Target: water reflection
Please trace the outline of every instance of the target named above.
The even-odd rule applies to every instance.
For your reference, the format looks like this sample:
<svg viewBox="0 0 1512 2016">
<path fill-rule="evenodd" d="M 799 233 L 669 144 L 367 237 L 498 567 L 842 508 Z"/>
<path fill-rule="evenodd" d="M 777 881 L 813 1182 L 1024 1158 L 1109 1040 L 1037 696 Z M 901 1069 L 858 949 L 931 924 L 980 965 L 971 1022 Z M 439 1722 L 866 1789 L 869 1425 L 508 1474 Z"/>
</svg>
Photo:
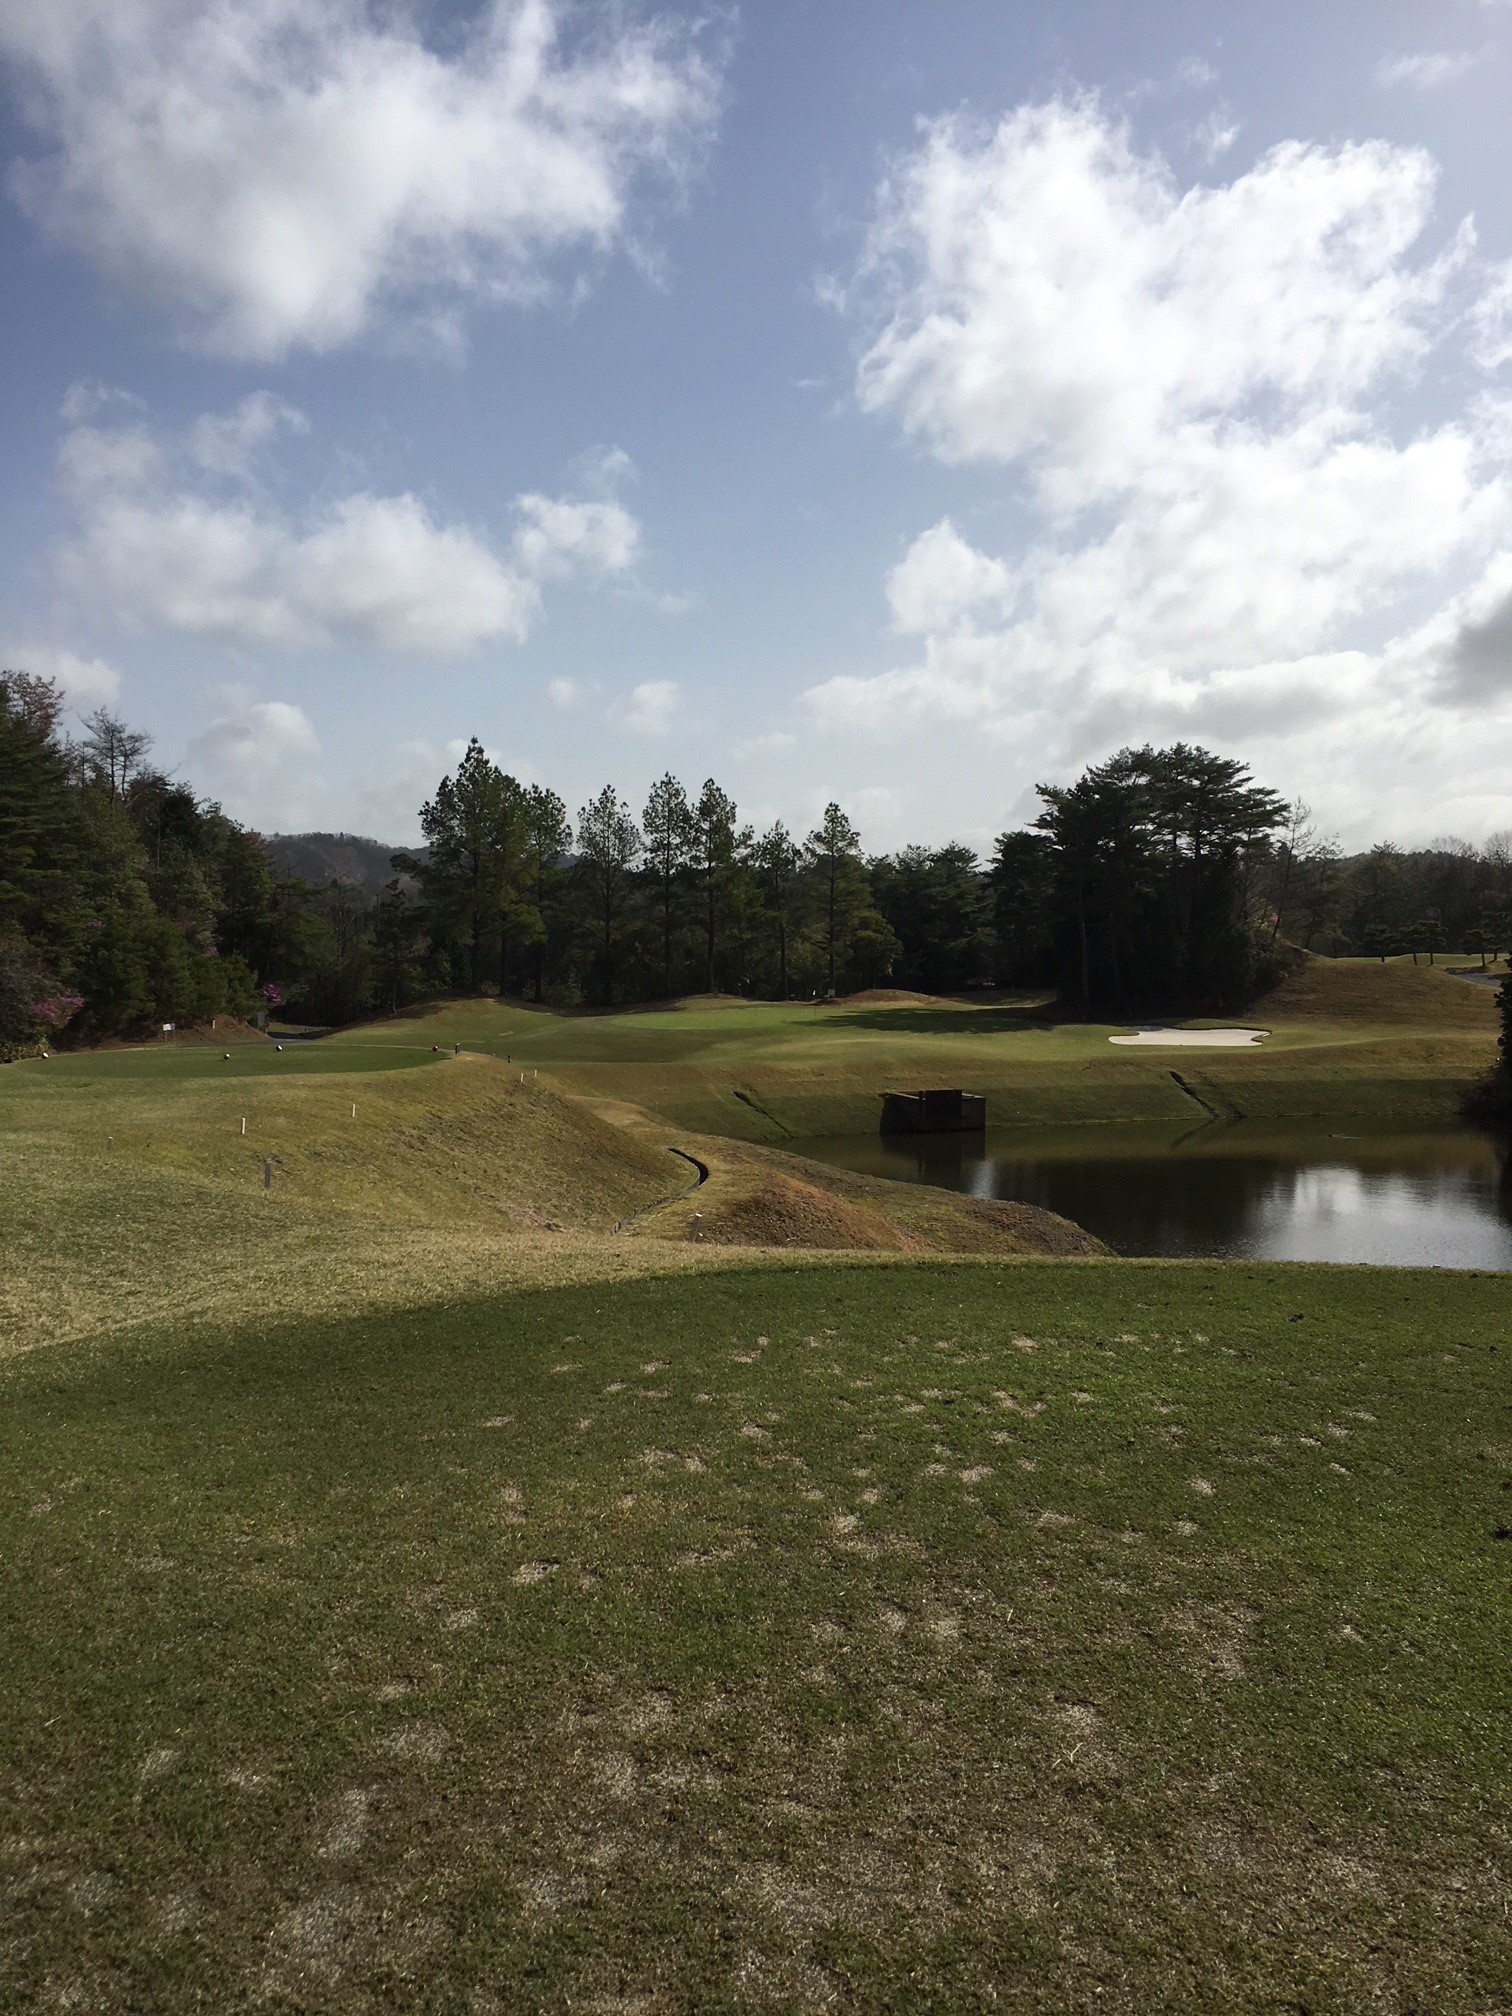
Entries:
<svg viewBox="0 0 1512 2016">
<path fill-rule="evenodd" d="M 1287 1128 L 1240 1122 L 1182 1131 L 1136 1127 L 992 1130 L 984 1137 L 937 1136 L 867 1137 L 792 1142 L 793 1151 L 862 1172 L 1040 1205 L 1074 1220 L 1126 1255 L 1294 1259 L 1512 1270 L 1512 1161 L 1505 1142 L 1462 1126 L 1418 1132 Z"/>
</svg>

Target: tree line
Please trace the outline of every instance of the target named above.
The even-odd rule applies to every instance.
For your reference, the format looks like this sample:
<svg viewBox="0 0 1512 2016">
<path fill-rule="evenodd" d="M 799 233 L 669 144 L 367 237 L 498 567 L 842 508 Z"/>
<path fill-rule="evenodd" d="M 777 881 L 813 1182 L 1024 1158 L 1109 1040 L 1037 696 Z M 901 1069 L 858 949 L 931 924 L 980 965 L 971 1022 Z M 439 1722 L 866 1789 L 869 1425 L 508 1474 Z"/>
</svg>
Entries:
<svg viewBox="0 0 1512 2016">
<path fill-rule="evenodd" d="M 510 777 L 475 740 L 419 811 L 423 845 L 391 856 L 392 877 L 376 896 L 340 876 L 322 883 L 279 871 L 267 842 L 153 764 L 150 739 L 101 709 L 70 739 L 54 686 L 24 673 L 0 673 L 0 1054 L 263 1011 L 322 1026 L 395 1010 L 435 993 L 489 992 L 557 1005 L 612 1005 L 712 992 L 778 999 L 837 995 L 884 984 L 939 995 L 989 987 L 1054 990 L 1074 1012 L 1222 1012 L 1251 999 L 1292 941 L 1326 952 L 1498 952 L 1511 936 L 1512 854 L 1504 836 L 1480 851 L 1452 841 L 1412 855 L 1385 845 L 1351 860 L 1315 831 L 1307 810 L 1254 781 L 1247 765 L 1189 745 L 1123 750 L 1068 785 L 1042 784 L 1038 818 L 1000 837 L 987 861 L 958 843 L 868 856 L 860 833 L 837 802 L 806 833 L 754 828 L 716 780 L 692 790 L 669 773 L 637 808 L 609 784 L 572 816 L 555 791 Z"/>
</svg>

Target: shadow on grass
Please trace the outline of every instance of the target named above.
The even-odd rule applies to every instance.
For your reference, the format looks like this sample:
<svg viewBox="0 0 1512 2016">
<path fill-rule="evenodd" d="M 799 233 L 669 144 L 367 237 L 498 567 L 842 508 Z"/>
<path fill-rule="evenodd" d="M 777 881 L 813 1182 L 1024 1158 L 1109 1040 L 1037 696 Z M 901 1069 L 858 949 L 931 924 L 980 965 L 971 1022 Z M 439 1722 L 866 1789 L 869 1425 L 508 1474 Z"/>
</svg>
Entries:
<svg viewBox="0 0 1512 2016">
<path fill-rule="evenodd" d="M 823 1019 L 825 1027 L 923 1035 L 961 1035 L 982 1036 L 1052 1030 L 1065 1025 L 1072 1017 L 1052 1015 L 1044 1010 L 1005 1008 L 920 1008 L 898 1007 L 824 1012 Z"/>
</svg>

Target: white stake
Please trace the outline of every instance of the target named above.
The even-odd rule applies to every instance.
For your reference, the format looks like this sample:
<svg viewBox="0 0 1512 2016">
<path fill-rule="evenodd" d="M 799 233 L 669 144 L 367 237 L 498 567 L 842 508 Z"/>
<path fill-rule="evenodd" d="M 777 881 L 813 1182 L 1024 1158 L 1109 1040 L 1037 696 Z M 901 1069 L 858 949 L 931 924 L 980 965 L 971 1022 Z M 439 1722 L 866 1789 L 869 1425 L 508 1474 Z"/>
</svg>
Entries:
<svg viewBox="0 0 1512 2016">
<path fill-rule="evenodd" d="M 246 1118 L 243 1116 L 240 1123 L 240 1134 L 244 1137 L 246 1133 Z"/>
<path fill-rule="evenodd" d="M 356 1105 L 354 1101 L 351 1107 L 351 1118 L 355 1120 L 356 1114 Z"/>
</svg>

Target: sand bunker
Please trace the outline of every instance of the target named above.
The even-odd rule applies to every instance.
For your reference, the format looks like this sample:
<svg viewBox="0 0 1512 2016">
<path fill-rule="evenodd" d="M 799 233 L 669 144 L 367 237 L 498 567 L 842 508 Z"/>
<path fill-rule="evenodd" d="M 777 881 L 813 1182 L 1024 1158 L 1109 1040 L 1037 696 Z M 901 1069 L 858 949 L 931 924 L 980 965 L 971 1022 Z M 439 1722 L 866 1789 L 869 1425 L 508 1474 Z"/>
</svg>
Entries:
<svg viewBox="0 0 1512 2016">
<path fill-rule="evenodd" d="M 1115 1045 L 1149 1047 L 1250 1047 L 1259 1043 L 1268 1031 L 1235 1028 L 1223 1029 L 1195 1030 L 1169 1028 L 1151 1028 L 1132 1033 L 1111 1036 L 1108 1040 Z"/>
</svg>

